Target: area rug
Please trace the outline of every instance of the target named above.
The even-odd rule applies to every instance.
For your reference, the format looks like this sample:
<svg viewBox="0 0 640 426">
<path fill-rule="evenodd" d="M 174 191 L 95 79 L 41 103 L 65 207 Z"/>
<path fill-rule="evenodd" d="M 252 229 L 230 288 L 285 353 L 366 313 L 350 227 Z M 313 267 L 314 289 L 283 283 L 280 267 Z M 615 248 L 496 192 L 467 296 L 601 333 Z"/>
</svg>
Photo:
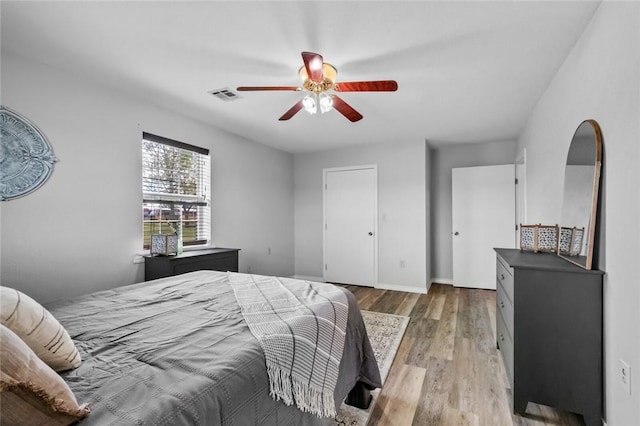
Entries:
<svg viewBox="0 0 640 426">
<path fill-rule="evenodd" d="M 380 371 L 382 382 L 384 384 L 394 359 L 407 327 L 409 321 L 409 317 L 366 311 L 361 311 L 369 339 L 371 343 Z M 365 426 L 375 405 L 379 389 L 372 391 L 373 399 L 368 409 L 364 410 L 349 406 L 343 403 L 334 422 L 334 426 Z"/>
</svg>

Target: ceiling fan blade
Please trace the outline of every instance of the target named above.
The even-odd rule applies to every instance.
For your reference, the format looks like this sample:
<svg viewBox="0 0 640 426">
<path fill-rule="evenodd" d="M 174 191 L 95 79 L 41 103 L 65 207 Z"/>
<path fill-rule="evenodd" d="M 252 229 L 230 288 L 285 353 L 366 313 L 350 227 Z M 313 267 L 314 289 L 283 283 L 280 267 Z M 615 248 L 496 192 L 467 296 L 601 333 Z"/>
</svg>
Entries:
<svg viewBox="0 0 640 426">
<path fill-rule="evenodd" d="M 301 90 L 301 88 L 294 86 L 241 86 L 236 88 L 237 91 L 297 91 Z"/>
<path fill-rule="evenodd" d="M 306 52 L 302 52 L 302 56 L 304 63 L 305 68 L 309 79 L 316 82 L 321 82 L 324 80 L 323 71 L 323 58 L 320 54 L 304 51 Z"/>
<path fill-rule="evenodd" d="M 286 112 L 278 119 L 281 121 L 289 120 L 292 117 L 303 108 L 303 106 L 302 99 L 295 104 Z"/>
<path fill-rule="evenodd" d="M 381 91 L 390 92 L 398 90 L 398 83 L 394 80 L 382 80 L 380 81 L 373 81 L 351 82 L 341 82 L 334 85 L 333 89 L 339 92 L 350 92 L 373 91 Z"/>
<path fill-rule="evenodd" d="M 339 112 L 352 122 L 360 121 L 363 117 L 363 116 L 343 100 L 336 95 L 332 95 L 333 103 L 333 108 Z"/>
</svg>

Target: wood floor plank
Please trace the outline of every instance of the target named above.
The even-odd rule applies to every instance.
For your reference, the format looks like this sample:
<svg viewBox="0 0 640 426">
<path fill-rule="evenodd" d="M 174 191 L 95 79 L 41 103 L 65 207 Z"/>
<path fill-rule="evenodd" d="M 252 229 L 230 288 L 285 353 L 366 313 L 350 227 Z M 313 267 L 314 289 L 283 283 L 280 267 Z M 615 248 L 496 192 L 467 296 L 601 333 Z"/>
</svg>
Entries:
<svg viewBox="0 0 640 426">
<path fill-rule="evenodd" d="M 495 352 L 494 338 L 487 309 L 486 298 L 487 290 L 470 289 L 461 293 L 459 299 L 459 311 L 457 329 L 457 335 L 468 338 L 472 338 L 477 350 L 487 354 Z"/>
<path fill-rule="evenodd" d="M 397 378 L 391 382 L 389 387 L 385 393 L 388 401 L 381 417 L 377 424 L 381 426 L 410 426 L 414 418 L 425 376 L 426 370 L 422 368 L 404 364 L 400 366 L 400 371 Z"/>
<path fill-rule="evenodd" d="M 409 316 L 413 310 L 421 295 L 417 293 L 406 293 L 406 296 L 398 308 L 395 313 L 396 315 Z"/>
<path fill-rule="evenodd" d="M 478 426 L 480 425 L 478 416 L 473 413 L 465 412 L 448 407 L 445 407 L 444 411 L 443 420 L 443 426 Z"/>
<path fill-rule="evenodd" d="M 476 380 L 477 391 L 476 396 L 477 403 L 475 413 L 482 419 L 485 424 L 509 424 L 512 417 L 511 409 L 505 384 L 505 377 L 502 376 L 500 370 L 502 360 L 496 352 L 494 348 L 494 353 L 490 354 L 475 351 L 475 358 L 477 365 L 478 376 Z"/>
<path fill-rule="evenodd" d="M 429 349 L 430 356 L 437 358 L 441 358 L 449 360 L 453 360 L 453 353 L 458 314 L 459 294 L 459 289 L 455 289 L 447 294 L 445 302 L 435 335 Z"/>
<path fill-rule="evenodd" d="M 496 321 L 496 302 L 495 297 L 496 291 L 486 291 L 485 294 L 485 306 L 487 310 L 488 318 L 491 330 L 493 337 L 494 342 L 497 340 Z"/>
<path fill-rule="evenodd" d="M 433 320 L 420 320 L 415 323 L 407 330 L 406 335 L 412 337 L 414 342 L 412 347 L 409 349 L 406 362 L 412 365 L 423 367 L 427 366 L 430 362 L 429 358 L 430 356 L 430 345 L 432 344 L 438 324 L 438 322 Z"/>
<path fill-rule="evenodd" d="M 387 292 L 385 290 L 375 289 L 369 289 L 369 291 L 361 295 L 358 300 L 358 304 L 361 310 L 371 310 L 371 306 L 380 298 Z"/>
<path fill-rule="evenodd" d="M 457 337 L 455 340 L 455 355 L 453 361 L 453 370 L 454 378 L 452 387 L 449 393 L 448 403 L 450 407 L 455 408 L 464 412 L 478 412 L 477 402 L 478 380 L 479 375 L 477 362 L 474 358 L 473 347 L 473 343 L 467 338 Z"/>
<path fill-rule="evenodd" d="M 378 423 L 383 416 L 384 411 L 390 400 L 396 396 L 393 393 L 394 383 L 398 380 L 402 370 L 402 366 L 405 365 L 409 351 L 413 346 L 415 342 L 414 338 L 410 337 L 405 334 L 405 335 L 401 343 L 383 387 L 378 397 L 376 405 L 373 409 L 369 423 L 373 425 Z"/>
<path fill-rule="evenodd" d="M 433 294 L 429 293 L 430 294 L 421 294 L 416 302 L 413 309 L 410 314 L 411 321 L 415 321 L 423 318 L 425 313 L 427 312 L 428 306 L 431 302 L 432 297 L 433 299 Z"/>
<path fill-rule="evenodd" d="M 402 292 L 391 291 L 387 291 L 382 297 L 377 298 L 375 302 L 371 305 L 369 309 L 377 312 L 381 312 L 385 313 L 394 314 L 400 306 L 406 297 L 406 293 Z"/>
<path fill-rule="evenodd" d="M 402 364 L 408 363 L 407 361 L 409 354 L 411 350 L 415 345 L 415 337 L 412 337 L 405 334 L 404 338 L 401 342 L 395 357 L 391 368 L 389 374 L 394 374 L 399 369 Z"/>
<path fill-rule="evenodd" d="M 441 394 L 431 394 L 428 398 L 424 398 L 424 393 L 421 397 L 420 405 L 416 409 L 416 413 L 413 421 L 412 426 L 440 426 L 444 425 L 447 413 L 447 393 Z M 425 381 L 429 379 L 426 376 Z M 374 424 L 368 423 L 371 426 Z"/>
<path fill-rule="evenodd" d="M 420 403 L 416 409 L 413 425 L 418 426 L 444 425 L 445 414 L 445 410 L 448 405 L 448 401 L 449 395 L 454 384 L 453 366 L 451 361 L 444 359 L 431 357 L 426 365 L 425 379 L 422 388 L 420 398 Z"/>
<path fill-rule="evenodd" d="M 427 310 L 423 316 L 428 319 L 440 320 L 446 299 L 446 294 L 437 294 L 433 296 L 433 297 L 427 308 Z"/>
</svg>

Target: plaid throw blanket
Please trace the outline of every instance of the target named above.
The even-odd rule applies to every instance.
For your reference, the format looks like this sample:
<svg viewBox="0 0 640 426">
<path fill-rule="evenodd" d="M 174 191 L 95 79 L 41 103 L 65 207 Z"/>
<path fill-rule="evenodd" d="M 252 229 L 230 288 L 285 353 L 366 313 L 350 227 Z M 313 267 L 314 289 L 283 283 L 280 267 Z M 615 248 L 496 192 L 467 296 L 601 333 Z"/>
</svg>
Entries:
<svg viewBox="0 0 640 426">
<path fill-rule="evenodd" d="M 270 395 L 288 405 L 294 404 L 303 411 L 313 413 L 320 417 L 334 417 L 336 413 L 334 393 L 343 351 L 348 311 L 348 300 L 340 289 L 329 284 L 282 278 L 233 273 L 229 273 L 228 277 L 246 322 L 263 349 L 270 382 Z"/>
</svg>

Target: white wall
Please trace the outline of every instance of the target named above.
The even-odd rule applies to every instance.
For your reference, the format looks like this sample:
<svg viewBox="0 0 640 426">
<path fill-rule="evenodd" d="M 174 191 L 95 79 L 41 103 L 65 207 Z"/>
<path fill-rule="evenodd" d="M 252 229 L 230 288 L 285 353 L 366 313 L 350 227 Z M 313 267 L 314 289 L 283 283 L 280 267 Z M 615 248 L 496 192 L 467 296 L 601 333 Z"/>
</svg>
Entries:
<svg viewBox="0 0 640 426">
<path fill-rule="evenodd" d="M 599 268 L 606 271 L 604 286 L 604 314 L 606 421 L 609 426 L 624 426 L 640 424 L 640 287 L 640 220 L 640 58 L 640 4 L 636 2 L 603 2 L 578 42 L 538 103 L 517 143 L 527 149 L 528 220 L 532 223 L 558 223 L 562 201 L 564 165 L 572 135 L 582 120 L 593 118 L 601 125 L 604 143 L 604 169 L 602 198 L 600 256 Z M 632 397 L 626 394 L 619 380 L 619 359 L 627 361 L 632 367 Z"/>
<path fill-rule="evenodd" d="M 516 155 L 516 141 L 500 141 L 469 144 L 457 144 L 451 145 L 431 143 L 431 161 L 429 169 L 431 176 L 431 201 L 430 205 L 431 223 L 431 273 L 430 277 L 433 282 L 452 283 L 453 277 L 452 228 L 452 168 L 510 164 L 514 163 Z"/>
<path fill-rule="evenodd" d="M 367 145 L 320 152 L 296 154 L 294 158 L 295 206 L 295 275 L 300 276 L 323 277 L 322 210 L 323 168 L 377 164 L 378 170 L 378 286 L 408 291 L 425 292 L 427 281 L 426 225 L 425 221 L 427 204 L 425 183 L 426 163 L 426 142 L 396 142 L 384 144 Z M 406 263 L 404 268 L 399 267 L 402 260 Z"/>
<path fill-rule="evenodd" d="M 50 179 L 39 189 L 30 195 L 3 203 L 1 219 L 2 235 L 2 255 L 1 283 L 21 290 L 38 300 L 44 302 L 136 282 L 143 279 L 143 264 L 133 264 L 133 255 L 142 251 L 141 195 L 141 132 L 146 131 L 210 149 L 212 158 L 212 235 L 214 245 L 240 248 L 240 268 L 258 273 L 285 275 L 293 275 L 293 156 L 218 130 L 169 110 L 129 98 L 126 94 L 100 86 L 84 76 L 72 75 L 2 52 L 2 103 L 25 116 L 39 127 L 48 138 L 59 161 Z"/>
</svg>

